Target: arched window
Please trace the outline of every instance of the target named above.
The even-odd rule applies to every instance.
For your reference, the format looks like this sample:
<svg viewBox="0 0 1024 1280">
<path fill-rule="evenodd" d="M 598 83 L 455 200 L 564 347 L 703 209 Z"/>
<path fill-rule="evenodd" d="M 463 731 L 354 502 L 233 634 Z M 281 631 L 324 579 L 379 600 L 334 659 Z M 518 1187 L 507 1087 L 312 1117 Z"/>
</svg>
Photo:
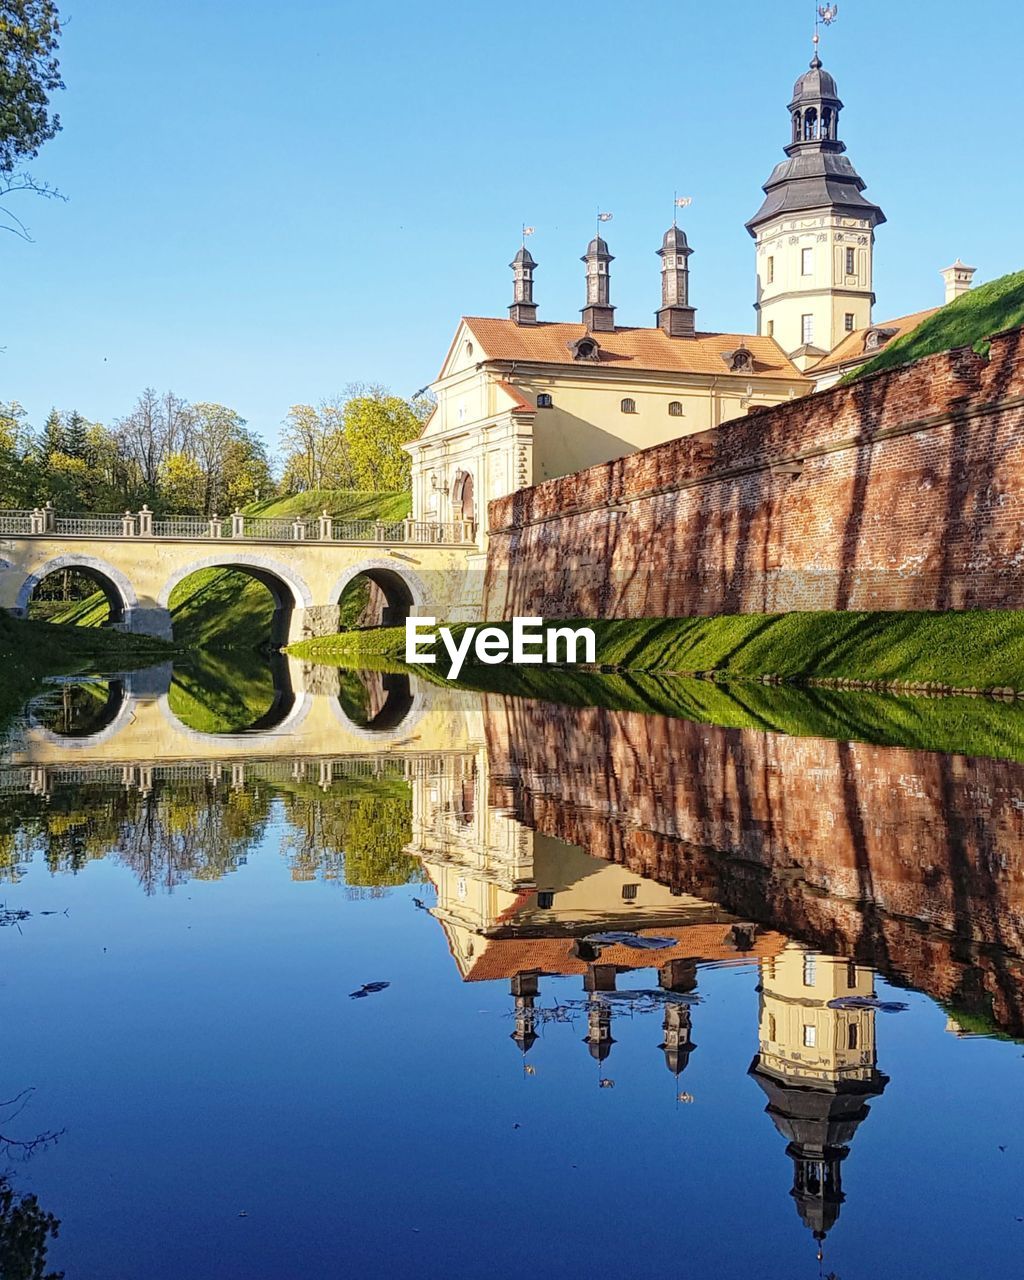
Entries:
<svg viewBox="0 0 1024 1280">
<path fill-rule="evenodd" d="M 803 131 L 803 137 L 805 141 L 809 141 L 814 140 L 817 136 L 817 132 L 818 118 L 816 109 L 812 107 L 807 109 L 804 116 Z"/>
<path fill-rule="evenodd" d="M 668 406 L 668 412 L 669 416 L 683 416 L 683 407 L 681 402 L 677 401 L 671 401 Z"/>
<path fill-rule="evenodd" d="M 475 519 L 474 496 L 474 487 L 472 475 L 460 469 L 456 474 L 452 485 L 451 496 L 452 512 L 456 519 L 471 521 Z"/>
<path fill-rule="evenodd" d="M 736 372 L 753 372 L 753 360 L 750 351 L 744 348 L 740 348 L 733 353 L 730 364 L 731 371 Z"/>
<path fill-rule="evenodd" d="M 547 393 L 539 393 L 537 396 L 537 408 L 553 408 L 553 400 L 551 395 Z"/>
<path fill-rule="evenodd" d="M 821 136 L 824 140 L 833 138 L 833 124 L 834 116 L 831 108 L 823 108 L 821 118 Z"/>
<path fill-rule="evenodd" d="M 632 414 L 637 413 L 635 399 L 627 397 L 621 400 L 620 407 L 622 413 L 627 414 Z"/>
<path fill-rule="evenodd" d="M 793 141 L 798 143 L 801 139 L 802 129 L 802 114 L 798 109 L 793 116 Z"/>
</svg>

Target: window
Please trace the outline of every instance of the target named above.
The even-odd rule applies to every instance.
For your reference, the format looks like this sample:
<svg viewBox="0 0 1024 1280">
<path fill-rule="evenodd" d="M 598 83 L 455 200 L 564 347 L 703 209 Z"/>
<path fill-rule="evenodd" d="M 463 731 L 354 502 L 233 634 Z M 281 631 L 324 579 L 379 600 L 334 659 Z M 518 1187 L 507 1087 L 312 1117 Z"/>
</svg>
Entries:
<svg viewBox="0 0 1024 1280">
<path fill-rule="evenodd" d="M 769 256 L 767 260 L 767 283 L 774 283 L 775 271 L 774 256 Z"/>
<path fill-rule="evenodd" d="M 472 341 L 467 341 L 464 348 L 466 357 L 472 357 L 474 353 L 474 347 Z"/>
<path fill-rule="evenodd" d="M 856 1023 L 851 1023 L 848 1027 L 848 1048 L 855 1051 L 858 1047 L 858 1027 Z"/>
<path fill-rule="evenodd" d="M 816 960 L 817 958 L 815 953 L 805 953 L 803 960 L 803 985 L 811 987 L 815 985 L 816 977 Z"/>
<path fill-rule="evenodd" d="M 813 258 L 814 252 L 813 248 L 803 248 L 801 251 L 801 274 L 804 276 L 809 276 L 813 274 Z"/>
<path fill-rule="evenodd" d="M 813 322 L 814 318 L 812 314 L 804 314 L 801 318 L 802 342 L 805 346 L 813 343 L 814 330 L 814 326 Z"/>
<path fill-rule="evenodd" d="M 554 902 L 554 891 L 539 891 L 537 895 L 537 906 L 541 909 L 552 909 Z"/>
<path fill-rule="evenodd" d="M 774 335 L 774 331 L 775 323 L 773 319 L 769 319 L 767 322 L 767 336 L 773 339 Z"/>
<path fill-rule="evenodd" d="M 637 900 L 638 888 L 638 884 L 628 884 L 622 886 L 622 900 L 628 902 L 633 902 Z"/>
<path fill-rule="evenodd" d="M 776 1020 L 774 1014 L 769 1014 L 767 1020 L 767 1039 L 770 1041 L 776 1041 Z"/>
<path fill-rule="evenodd" d="M 848 247 L 845 251 L 845 270 L 848 275 L 855 274 L 855 252 L 854 248 Z"/>
<path fill-rule="evenodd" d="M 729 366 L 732 372 L 753 372 L 753 361 L 751 353 L 746 348 L 739 348 L 731 354 Z"/>
<path fill-rule="evenodd" d="M 621 412 L 625 414 L 632 414 L 637 413 L 635 399 L 627 397 L 622 399 L 620 405 Z"/>
<path fill-rule="evenodd" d="M 683 416 L 683 407 L 681 402 L 677 401 L 671 401 L 668 406 L 668 412 L 669 416 Z"/>
<path fill-rule="evenodd" d="M 844 320 L 844 328 L 847 333 L 853 332 L 855 321 L 854 313 L 845 313 Z"/>
<path fill-rule="evenodd" d="M 804 1024 L 803 1029 L 803 1043 L 805 1047 L 812 1047 L 816 1046 L 816 1027 L 812 1024 Z"/>
<path fill-rule="evenodd" d="M 553 400 L 551 395 L 547 393 L 539 393 L 537 396 L 537 408 L 553 408 Z"/>
</svg>

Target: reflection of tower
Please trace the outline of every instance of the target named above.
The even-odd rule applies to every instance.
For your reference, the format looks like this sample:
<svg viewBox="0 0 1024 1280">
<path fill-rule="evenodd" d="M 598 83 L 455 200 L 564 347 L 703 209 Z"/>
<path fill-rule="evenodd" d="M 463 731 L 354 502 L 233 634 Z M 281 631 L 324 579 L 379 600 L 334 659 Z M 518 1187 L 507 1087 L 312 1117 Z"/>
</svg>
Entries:
<svg viewBox="0 0 1024 1280">
<path fill-rule="evenodd" d="M 511 980 L 511 993 L 514 998 L 515 1029 L 510 1036 L 519 1046 L 524 1056 L 529 1052 L 538 1038 L 535 1028 L 536 1018 L 535 999 L 539 993 L 539 971 L 517 973 Z"/>
<path fill-rule="evenodd" d="M 663 1024 L 663 1042 L 659 1047 L 664 1051 L 666 1066 L 677 1078 L 687 1066 L 690 1055 L 696 1046 L 691 1042 L 691 1011 L 688 1003 L 666 1003 Z"/>
<path fill-rule="evenodd" d="M 873 971 L 844 960 L 819 956 L 791 944 L 780 956 L 761 962 L 762 988 L 759 1035 L 760 1049 L 749 1070 L 768 1098 L 767 1111 L 781 1135 L 788 1140 L 787 1152 L 794 1164 L 793 1196 L 802 1220 L 820 1242 L 835 1223 L 844 1199 L 840 1170 L 858 1126 L 869 1113 L 868 1100 L 881 1094 L 889 1079 L 876 1068 L 874 1009 L 829 1007 L 843 996 L 873 997 Z"/>
<path fill-rule="evenodd" d="M 588 1028 L 584 1041 L 588 1046 L 591 1056 L 599 1062 L 605 1062 L 611 1051 L 611 1047 L 615 1042 L 611 1032 L 611 1010 L 609 1005 L 598 996 L 590 1001 L 587 1014 Z"/>
</svg>

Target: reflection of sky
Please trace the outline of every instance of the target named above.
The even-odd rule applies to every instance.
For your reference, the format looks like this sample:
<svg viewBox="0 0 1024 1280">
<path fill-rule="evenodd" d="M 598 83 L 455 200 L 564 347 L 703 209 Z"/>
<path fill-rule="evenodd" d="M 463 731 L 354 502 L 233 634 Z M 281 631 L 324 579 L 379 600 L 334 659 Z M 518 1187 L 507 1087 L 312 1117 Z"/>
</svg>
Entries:
<svg viewBox="0 0 1024 1280">
<path fill-rule="evenodd" d="M 527 1073 L 513 1040 L 508 981 L 462 984 L 438 924 L 411 899 L 431 892 L 421 885 L 358 901 L 329 883 L 292 881 L 275 818 L 240 871 L 219 881 L 190 881 L 171 894 L 143 895 L 129 868 L 99 861 L 77 876 L 51 877 L 37 856 L 21 884 L 5 889 L 7 906 L 64 912 L 0 930 L 0 1007 L 5 1028 L 1 1094 L 37 1088 L 19 1129 L 67 1128 L 60 1142 L 17 1172 L 64 1225 L 49 1262 L 81 1277 L 363 1275 L 401 1277 L 645 1275 L 816 1276 L 814 1246 L 789 1197 L 793 1169 L 748 1069 L 758 1046 L 758 973 L 752 966 L 703 969 L 693 1012 L 694 1052 L 678 1084 L 664 1065 L 660 1014 L 615 1019 L 613 1049 L 602 1070 L 616 1087 L 598 1088 L 598 1067 L 582 1042 L 586 1021 L 543 1027 Z M 1023 1229 L 1020 1046 L 948 1036 L 943 1012 L 920 995 L 896 992 L 910 1009 L 877 1018 L 878 1065 L 891 1081 L 857 1132 L 842 1172 L 846 1203 L 826 1246 L 826 1265 L 842 1276 L 950 1276 L 1013 1272 Z M 580 978 L 542 980 L 540 1005 L 582 996 Z M 364 1001 L 347 998 L 361 983 L 381 980 L 392 986 Z M 619 986 L 656 985 L 652 969 Z"/>
</svg>

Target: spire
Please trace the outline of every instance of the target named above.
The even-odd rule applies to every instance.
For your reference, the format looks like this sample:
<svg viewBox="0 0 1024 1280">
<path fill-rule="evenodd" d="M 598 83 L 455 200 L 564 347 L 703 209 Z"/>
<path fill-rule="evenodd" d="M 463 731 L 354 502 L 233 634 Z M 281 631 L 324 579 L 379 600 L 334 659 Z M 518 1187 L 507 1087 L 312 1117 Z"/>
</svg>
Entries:
<svg viewBox="0 0 1024 1280">
<path fill-rule="evenodd" d="M 688 245 L 685 233 L 674 224 L 665 234 L 662 247 L 656 252 L 662 260 L 662 296 L 661 307 L 656 314 L 657 326 L 670 337 L 695 337 L 695 309 L 688 304 L 689 277 L 688 258 L 694 252 Z"/>
<path fill-rule="evenodd" d="M 766 197 L 757 213 L 746 225 L 751 235 L 756 237 L 758 228 L 778 216 L 818 210 L 840 212 L 846 216 L 867 219 L 872 228 L 886 221 L 882 210 L 862 195 L 866 185 L 844 153 L 847 149 L 839 136 L 839 115 L 843 108 L 833 76 L 824 69 L 816 50 L 808 69 L 797 79 L 789 107 L 791 122 L 791 139 L 785 150 L 788 159 L 777 165 L 764 187 Z"/>
<path fill-rule="evenodd" d="M 537 265 L 524 243 L 510 264 L 514 281 L 513 302 L 509 308 L 509 315 L 513 322 L 520 325 L 531 325 L 537 323 L 537 306 L 533 300 L 533 273 Z"/>
<path fill-rule="evenodd" d="M 587 329 L 594 332 L 615 330 L 614 308 L 610 303 L 610 281 L 609 264 L 614 260 L 604 239 L 598 234 L 588 244 L 586 253 L 581 259 L 586 269 L 586 305 L 582 310 L 582 320 Z"/>
</svg>

